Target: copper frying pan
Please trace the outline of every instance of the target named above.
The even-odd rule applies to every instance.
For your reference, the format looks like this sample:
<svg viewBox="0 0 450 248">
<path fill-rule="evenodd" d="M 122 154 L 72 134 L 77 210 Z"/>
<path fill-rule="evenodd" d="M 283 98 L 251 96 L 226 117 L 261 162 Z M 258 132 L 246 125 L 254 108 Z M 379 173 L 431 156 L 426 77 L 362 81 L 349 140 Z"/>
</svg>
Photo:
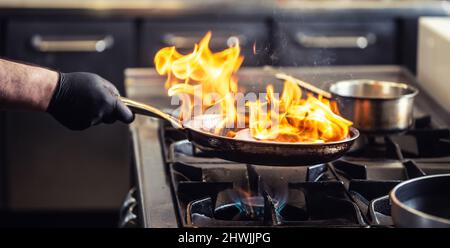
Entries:
<svg viewBox="0 0 450 248">
<path fill-rule="evenodd" d="M 277 166 L 305 166 L 329 162 L 334 160 L 342 156 L 348 151 L 355 140 L 360 135 L 357 129 L 350 127 L 349 137 L 343 140 L 333 142 L 319 143 L 298 143 L 263 141 L 256 141 L 239 139 L 216 135 L 202 130 L 191 127 L 189 122 L 183 123 L 174 117 L 152 106 L 121 97 L 121 99 L 134 113 L 153 117 L 165 120 L 171 123 L 175 127 L 185 133 L 187 137 L 196 147 L 217 157 L 237 162 L 249 164 Z"/>
</svg>

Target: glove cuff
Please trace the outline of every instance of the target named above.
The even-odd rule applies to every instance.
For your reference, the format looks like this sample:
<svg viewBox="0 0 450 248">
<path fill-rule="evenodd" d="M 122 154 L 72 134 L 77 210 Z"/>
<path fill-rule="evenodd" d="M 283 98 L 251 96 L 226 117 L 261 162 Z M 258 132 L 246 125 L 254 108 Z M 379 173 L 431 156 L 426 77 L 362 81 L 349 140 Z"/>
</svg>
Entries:
<svg viewBox="0 0 450 248">
<path fill-rule="evenodd" d="M 62 86 L 64 81 L 64 77 L 65 77 L 64 73 L 60 72 L 58 72 L 58 79 L 57 84 L 55 88 L 51 99 L 47 108 L 46 112 L 50 113 L 50 114 L 55 112 L 60 98 Z"/>
</svg>

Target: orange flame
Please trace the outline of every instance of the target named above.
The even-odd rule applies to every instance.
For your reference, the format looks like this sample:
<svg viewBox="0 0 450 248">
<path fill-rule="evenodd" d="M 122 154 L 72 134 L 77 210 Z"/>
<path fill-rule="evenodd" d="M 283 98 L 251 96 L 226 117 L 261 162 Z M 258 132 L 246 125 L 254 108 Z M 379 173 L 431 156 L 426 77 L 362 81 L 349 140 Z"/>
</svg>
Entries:
<svg viewBox="0 0 450 248">
<path fill-rule="evenodd" d="M 209 49 L 208 45 L 211 39 L 211 32 L 208 32 L 199 44 L 195 44 L 193 52 L 185 55 L 178 53 L 175 47 L 168 47 L 160 49 L 155 56 L 154 61 L 157 72 L 161 75 L 167 75 L 166 85 L 169 96 L 180 96 L 182 103 L 180 119 L 190 118 L 204 114 L 213 107 L 217 107 L 221 118 L 212 131 L 213 133 L 233 137 L 240 131 L 245 130 L 249 131 L 251 139 L 290 142 L 325 142 L 341 140 L 346 138 L 352 123 L 339 115 L 336 103 L 323 98 L 321 96 L 315 97 L 311 94 L 306 95 L 306 99 L 302 98 L 302 90 L 295 82 L 285 81 L 282 96 L 278 98 L 272 85 L 267 86 L 265 99 L 259 99 L 246 103 L 250 113 L 242 113 L 238 110 L 236 95 L 238 88 L 236 73 L 242 64 L 244 58 L 240 54 L 239 43 L 222 51 L 214 53 Z M 235 123 L 244 123 L 245 127 L 237 127 Z"/>
</svg>

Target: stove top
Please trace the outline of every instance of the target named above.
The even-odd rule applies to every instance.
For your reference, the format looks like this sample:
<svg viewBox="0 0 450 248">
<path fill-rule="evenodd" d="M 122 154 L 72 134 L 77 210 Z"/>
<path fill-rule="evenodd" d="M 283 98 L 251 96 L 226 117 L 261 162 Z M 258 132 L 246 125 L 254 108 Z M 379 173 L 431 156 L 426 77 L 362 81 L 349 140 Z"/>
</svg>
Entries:
<svg viewBox="0 0 450 248">
<path fill-rule="evenodd" d="M 402 181 L 427 174 L 450 173 L 450 131 L 448 127 L 448 114 L 438 106 L 422 91 L 417 99 L 415 109 L 415 126 L 403 134 L 391 136 L 377 137 L 361 136 L 349 152 L 343 157 L 330 163 L 307 166 L 302 165 L 300 161 L 293 161 L 294 167 L 264 166 L 238 163 L 216 158 L 211 154 L 196 149 L 183 134 L 165 122 L 139 116 L 132 129 L 135 156 L 136 180 L 138 195 L 140 223 L 146 227 L 203 227 L 242 226 L 251 227 L 266 226 L 289 227 L 392 227 L 388 194 L 395 185 Z M 334 67 L 317 69 L 282 69 L 289 73 L 313 82 L 321 82 L 323 87 L 330 81 L 352 78 L 370 78 L 406 82 L 418 86 L 412 76 L 401 67 Z M 154 82 L 150 74 L 141 70 L 127 71 L 127 92 L 135 92 L 138 100 L 144 99 L 143 88 L 155 89 L 148 82 Z M 247 72 L 253 80 L 267 80 L 261 69 L 252 69 Z"/>
<path fill-rule="evenodd" d="M 360 144 L 344 157 L 331 163 L 308 166 L 289 167 L 261 166 L 242 164 L 215 158 L 209 154 L 198 150 L 180 133 L 168 124 L 160 123 L 160 130 L 164 143 L 164 152 L 174 189 L 178 212 L 183 226 L 207 227 L 212 226 L 316 226 L 337 227 L 341 226 L 360 227 L 376 225 L 391 226 L 389 199 L 385 197 L 394 186 L 404 180 L 428 174 L 450 173 L 450 129 L 435 129 L 430 127 L 429 115 L 416 120 L 416 127 L 402 135 L 394 137 L 363 138 L 370 140 Z"/>
</svg>

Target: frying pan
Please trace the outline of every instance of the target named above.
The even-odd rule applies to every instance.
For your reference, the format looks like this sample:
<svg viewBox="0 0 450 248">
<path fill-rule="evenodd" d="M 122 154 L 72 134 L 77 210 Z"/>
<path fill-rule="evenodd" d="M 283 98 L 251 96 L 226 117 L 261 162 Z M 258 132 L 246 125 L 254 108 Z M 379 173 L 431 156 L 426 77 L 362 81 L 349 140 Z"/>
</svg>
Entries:
<svg viewBox="0 0 450 248">
<path fill-rule="evenodd" d="M 399 184 L 390 192 L 391 210 L 391 215 L 395 225 L 401 227 L 406 227 L 425 228 L 429 227 L 450 228 L 450 174 L 440 174 L 436 175 L 423 176 L 406 181 Z"/>
<path fill-rule="evenodd" d="M 216 135 L 193 127 L 189 122 L 183 123 L 174 117 L 152 106 L 121 97 L 121 99 L 134 113 L 154 117 L 168 121 L 175 127 L 185 133 L 187 137 L 196 147 L 217 157 L 237 162 L 259 165 L 286 166 L 305 166 L 329 162 L 334 160 L 342 156 L 348 151 L 355 140 L 360 135 L 357 129 L 350 127 L 349 133 L 349 137 L 340 141 L 321 143 L 296 143 L 264 141 L 256 141 L 239 139 Z"/>
</svg>

